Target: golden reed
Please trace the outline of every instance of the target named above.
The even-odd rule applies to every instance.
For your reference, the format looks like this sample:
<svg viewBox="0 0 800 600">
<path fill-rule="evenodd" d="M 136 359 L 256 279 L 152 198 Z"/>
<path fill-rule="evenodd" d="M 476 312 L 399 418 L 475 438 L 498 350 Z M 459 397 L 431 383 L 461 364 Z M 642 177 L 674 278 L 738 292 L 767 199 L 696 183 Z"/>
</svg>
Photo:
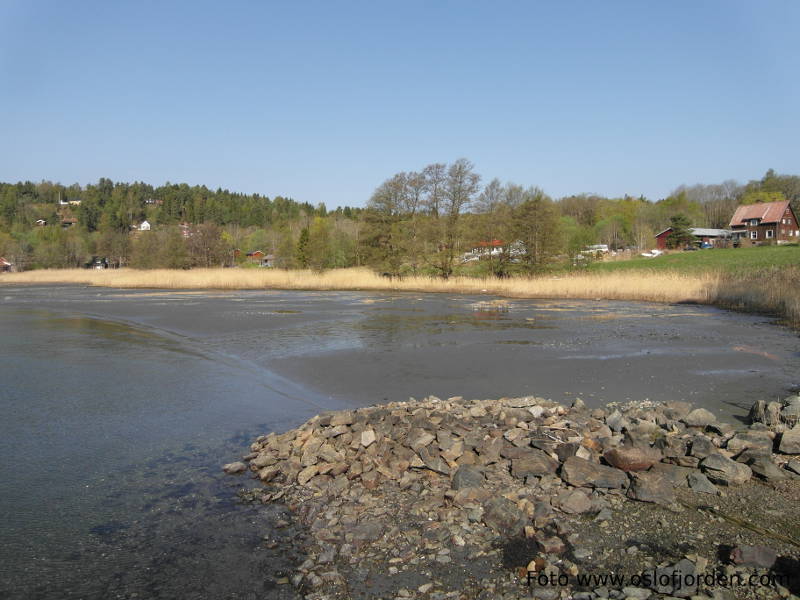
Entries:
<svg viewBox="0 0 800 600">
<path fill-rule="evenodd" d="M 244 289 L 394 291 L 487 295 L 516 298 L 595 299 L 642 301 L 671 303 L 684 302 L 714 305 L 733 310 L 773 314 L 794 327 L 800 327 L 800 267 L 776 267 L 755 271 L 732 274 L 712 272 L 687 274 L 671 271 L 634 271 L 554 276 L 495 278 L 454 277 L 447 280 L 421 276 L 389 279 L 364 268 L 337 269 L 320 273 L 308 270 L 248 269 L 139 270 L 131 269 L 107 270 L 62 269 L 0 274 L 0 284 L 80 284 L 105 287 L 191 290 L 235 290 Z"/>
<path fill-rule="evenodd" d="M 249 289 L 396 291 L 494 295 L 507 297 L 636 300 L 662 302 L 688 302 L 709 303 L 719 280 L 718 275 L 637 272 L 554 276 L 499 278 L 454 277 L 447 280 L 421 276 L 389 279 L 364 268 L 351 268 L 317 272 L 308 270 L 250 269 L 137 270 L 133 269 L 105 270 L 68 269 L 40 270 L 0 275 L 0 283 L 17 284 L 81 284 L 105 287 L 196 290 L 207 289 L 226 290 Z"/>
</svg>

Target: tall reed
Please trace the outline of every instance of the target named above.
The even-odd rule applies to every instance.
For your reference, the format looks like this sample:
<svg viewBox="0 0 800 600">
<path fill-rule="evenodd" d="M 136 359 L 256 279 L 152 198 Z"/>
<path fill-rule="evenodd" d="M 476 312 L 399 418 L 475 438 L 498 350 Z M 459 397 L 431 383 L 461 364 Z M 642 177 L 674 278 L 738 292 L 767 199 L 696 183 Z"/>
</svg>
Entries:
<svg viewBox="0 0 800 600">
<path fill-rule="evenodd" d="M 531 277 L 495 278 L 454 277 L 447 280 L 423 276 L 388 279 L 363 268 L 332 270 L 320 273 L 307 270 L 244 269 L 142 270 L 127 269 L 113 270 L 42 270 L 0 275 L 0 283 L 31 284 L 57 283 L 126 288 L 183 289 L 187 290 L 210 289 L 225 290 L 250 289 L 347 290 L 436 292 L 467 294 L 481 294 L 525 298 L 562 298 L 636 300 L 663 302 L 708 302 L 710 290 L 715 289 L 718 276 L 709 274 L 693 274 L 634 272 Z"/>
</svg>

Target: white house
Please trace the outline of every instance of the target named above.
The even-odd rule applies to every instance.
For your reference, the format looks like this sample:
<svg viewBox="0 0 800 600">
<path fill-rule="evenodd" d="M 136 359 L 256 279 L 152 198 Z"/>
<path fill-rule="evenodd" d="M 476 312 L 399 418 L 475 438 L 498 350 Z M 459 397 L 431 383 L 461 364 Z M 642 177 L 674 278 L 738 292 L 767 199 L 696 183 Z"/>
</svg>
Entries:
<svg viewBox="0 0 800 600">
<path fill-rule="evenodd" d="M 140 224 L 138 229 L 141 231 L 150 231 L 151 227 L 150 223 L 146 220 L 145 220 Z"/>
</svg>

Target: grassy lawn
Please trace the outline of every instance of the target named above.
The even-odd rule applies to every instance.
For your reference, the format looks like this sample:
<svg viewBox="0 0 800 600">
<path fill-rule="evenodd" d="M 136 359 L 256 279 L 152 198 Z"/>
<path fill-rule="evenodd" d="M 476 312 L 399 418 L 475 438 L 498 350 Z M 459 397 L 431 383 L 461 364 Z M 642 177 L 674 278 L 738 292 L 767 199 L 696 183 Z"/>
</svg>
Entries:
<svg viewBox="0 0 800 600">
<path fill-rule="evenodd" d="M 674 271 L 688 273 L 709 272 L 740 273 L 759 270 L 775 266 L 800 266 L 800 246 L 764 246 L 751 248 L 725 249 L 712 249 L 684 252 L 651 258 L 639 257 L 628 261 L 606 262 L 595 262 L 586 269 L 591 273 L 603 273 L 646 270 L 651 271 Z"/>
</svg>

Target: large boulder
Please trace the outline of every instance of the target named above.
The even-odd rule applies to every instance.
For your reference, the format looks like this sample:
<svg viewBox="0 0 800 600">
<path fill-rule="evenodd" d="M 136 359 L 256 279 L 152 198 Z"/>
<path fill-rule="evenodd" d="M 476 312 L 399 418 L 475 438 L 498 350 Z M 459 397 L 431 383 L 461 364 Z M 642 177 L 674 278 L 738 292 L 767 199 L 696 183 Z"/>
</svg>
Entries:
<svg viewBox="0 0 800 600">
<path fill-rule="evenodd" d="M 713 454 L 704 459 L 700 463 L 700 467 L 703 473 L 714 483 L 727 486 L 743 484 L 751 478 L 752 472 L 748 466 L 730 459 L 720 454 Z"/>
<path fill-rule="evenodd" d="M 563 480 L 572 485 L 578 487 L 613 488 L 624 488 L 628 483 L 628 477 L 622 470 L 593 462 L 574 456 L 568 458 L 563 464 L 561 471 L 561 476 Z"/>
</svg>

